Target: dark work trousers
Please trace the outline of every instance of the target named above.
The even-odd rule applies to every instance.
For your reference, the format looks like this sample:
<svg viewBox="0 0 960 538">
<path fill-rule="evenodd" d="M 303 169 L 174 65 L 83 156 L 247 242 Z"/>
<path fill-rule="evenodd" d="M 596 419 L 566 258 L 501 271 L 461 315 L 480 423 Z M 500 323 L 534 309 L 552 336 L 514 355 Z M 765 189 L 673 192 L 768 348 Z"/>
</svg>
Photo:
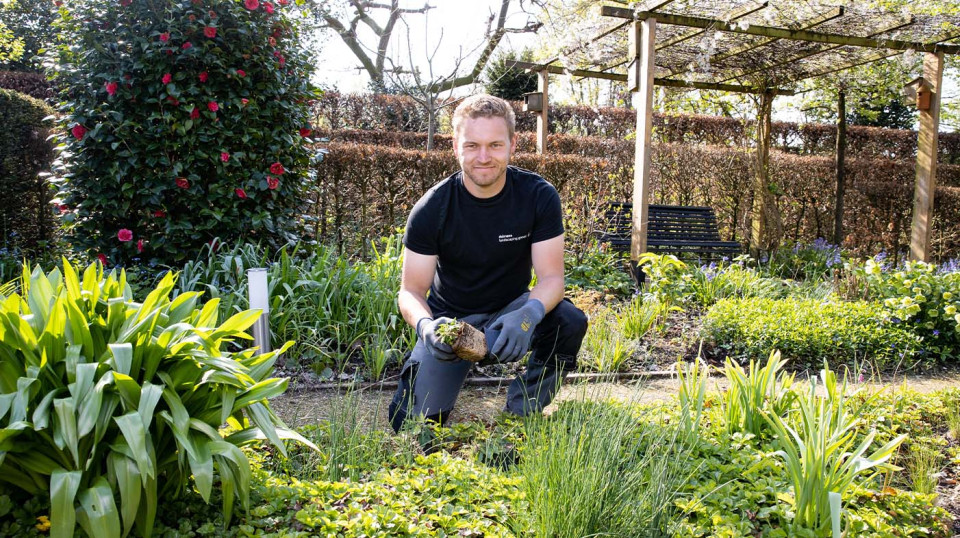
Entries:
<svg viewBox="0 0 960 538">
<path fill-rule="evenodd" d="M 576 358 L 587 329 L 587 316 L 565 298 L 536 326 L 532 340 L 532 352 L 525 371 L 514 379 L 507 391 L 506 411 L 521 416 L 540 411 L 552 400 L 566 374 L 576 368 Z M 465 379 L 473 363 L 458 359 L 451 361 L 438 360 L 429 352 L 422 341 L 418 339 L 410 357 L 403 366 L 399 386 L 389 406 L 389 416 L 394 430 L 398 431 L 408 416 L 423 416 L 430 420 L 443 423 L 452 411 Z M 458 319 L 482 330 L 486 329 L 502 315 L 522 307 L 529 298 L 526 292 L 498 312 L 463 316 Z M 491 335 L 488 334 L 488 346 L 492 345 Z"/>
</svg>

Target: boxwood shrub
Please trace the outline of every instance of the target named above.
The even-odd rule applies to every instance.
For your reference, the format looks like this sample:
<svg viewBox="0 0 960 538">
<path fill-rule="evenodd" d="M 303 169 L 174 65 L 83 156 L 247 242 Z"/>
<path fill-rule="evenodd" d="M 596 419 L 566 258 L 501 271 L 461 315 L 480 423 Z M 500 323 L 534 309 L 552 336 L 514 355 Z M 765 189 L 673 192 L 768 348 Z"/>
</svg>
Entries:
<svg viewBox="0 0 960 538">
<path fill-rule="evenodd" d="M 718 352 L 743 360 L 752 359 L 762 360 L 773 350 L 780 350 L 785 358 L 796 365 L 822 366 L 822 360 L 827 359 L 833 365 L 866 360 L 883 367 L 894 367 L 902 360 L 910 361 L 921 354 L 924 343 L 922 338 L 903 326 L 889 322 L 880 303 L 788 298 L 780 300 L 764 298 L 722 299 L 709 309 L 704 319 L 703 334 Z"/>
</svg>

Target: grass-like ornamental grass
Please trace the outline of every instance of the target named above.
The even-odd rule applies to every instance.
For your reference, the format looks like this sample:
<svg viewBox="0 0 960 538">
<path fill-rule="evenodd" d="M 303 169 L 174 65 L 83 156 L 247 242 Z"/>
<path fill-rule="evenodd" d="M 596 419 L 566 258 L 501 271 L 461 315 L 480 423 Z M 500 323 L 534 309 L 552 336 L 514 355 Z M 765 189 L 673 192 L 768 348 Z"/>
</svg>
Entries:
<svg viewBox="0 0 960 538">
<path fill-rule="evenodd" d="M 704 319 L 704 338 L 724 353 L 741 360 L 765 358 L 772 349 L 780 350 L 785 358 L 794 365 L 820 366 L 825 358 L 834 365 L 857 360 L 869 360 L 883 367 L 894 367 L 901 364 L 911 364 L 915 353 L 924 347 L 922 339 L 907 328 L 888 321 L 881 306 L 877 303 L 788 298 L 780 300 L 759 298 L 721 300 L 709 309 Z"/>
</svg>

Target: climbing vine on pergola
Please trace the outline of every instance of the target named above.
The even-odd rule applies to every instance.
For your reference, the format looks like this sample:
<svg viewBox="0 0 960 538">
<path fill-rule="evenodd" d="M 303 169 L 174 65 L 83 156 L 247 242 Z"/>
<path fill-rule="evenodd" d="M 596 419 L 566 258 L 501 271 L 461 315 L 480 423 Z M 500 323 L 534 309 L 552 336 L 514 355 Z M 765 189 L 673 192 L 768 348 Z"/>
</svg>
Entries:
<svg viewBox="0 0 960 538">
<path fill-rule="evenodd" d="M 928 259 L 936 174 L 937 141 L 944 55 L 960 53 L 959 45 L 947 43 L 960 35 L 960 17 L 885 12 L 807 2 L 781 2 L 746 0 L 647 0 L 629 8 L 625 2 L 600 7 L 601 15 L 617 21 L 600 34 L 568 48 L 562 54 L 541 63 L 515 62 L 516 66 L 538 72 L 544 102 L 538 120 L 538 151 L 544 151 L 547 130 L 549 73 L 627 82 L 637 108 L 637 138 L 633 198 L 634 207 L 631 258 L 635 262 L 646 249 L 648 202 L 650 195 L 650 151 L 654 86 L 759 94 L 757 160 L 750 243 L 753 251 L 775 247 L 781 236 L 780 217 L 769 188 L 768 172 L 772 102 L 776 95 L 793 95 L 797 83 L 902 54 L 924 53 L 923 78 L 916 83 L 920 92 L 925 94 L 921 109 L 910 255 L 915 259 Z M 842 213 L 843 173 L 843 146 L 838 143 L 838 218 Z"/>
</svg>

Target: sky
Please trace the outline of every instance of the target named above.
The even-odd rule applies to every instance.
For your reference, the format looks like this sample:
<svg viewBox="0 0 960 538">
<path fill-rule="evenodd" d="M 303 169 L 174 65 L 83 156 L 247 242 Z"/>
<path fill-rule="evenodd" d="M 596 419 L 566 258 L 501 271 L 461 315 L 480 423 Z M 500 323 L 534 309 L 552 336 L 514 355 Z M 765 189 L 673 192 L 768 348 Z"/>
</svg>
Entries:
<svg viewBox="0 0 960 538">
<path fill-rule="evenodd" d="M 453 59 L 459 56 L 458 50 L 461 46 L 464 53 L 472 51 L 484 43 L 484 36 L 490 14 L 499 12 L 501 2 L 497 0 L 431 0 L 429 4 L 435 7 L 425 15 L 412 14 L 405 17 L 409 24 L 410 43 L 415 62 L 423 63 L 429 50 L 435 49 L 439 43 L 442 48 L 436 53 L 435 69 L 445 74 L 453 68 Z M 352 52 L 333 32 L 324 43 L 317 63 L 320 67 L 315 81 L 325 85 L 331 85 L 344 92 L 355 92 L 366 91 L 369 78 Z M 393 49 L 394 57 L 408 58 L 407 29 L 399 22 L 394 30 Z M 518 0 L 513 0 L 506 27 L 523 27 L 528 17 L 520 11 Z M 529 43 L 530 37 L 507 33 L 497 50 L 507 50 Z M 360 43 L 375 43 L 374 34 L 360 24 Z M 401 0 L 401 7 L 416 8 L 422 7 L 424 0 Z M 376 19 L 381 23 L 386 17 L 381 13 Z M 468 58 L 473 61 L 477 54 Z"/>
<path fill-rule="evenodd" d="M 435 72 L 446 74 L 453 68 L 456 57 L 473 52 L 464 63 L 463 72 L 471 68 L 483 42 L 489 16 L 498 13 L 501 0 L 430 0 L 431 9 L 427 15 L 410 14 L 405 17 L 409 27 L 409 41 L 414 61 L 423 67 L 429 51 L 436 51 Z M 319 67 L 314 81 L 327 88 L 335 88 L 342 92 L 367 92 L 369 78 L 352 51 L 331 31 L 323 44 L 317 63 Z M 800 98 L 779 97 L 774 103 L 774 121 L 802 121 Z M 536 36 L 532 34 L 508 34 L 501 41 L 498 51 L 519 50 L 525 47 L 536 47 Z M 395 30 L 390 55 L 396 58 L 408 58 L 408 28 L 398 23 Z M 520 10 L 520 0 L 513 0 L 506 27 L 523 27 L 529 17 Z M 945 78 L 944 99 L 955 99 L 959 93 L 955 74 L 948 74 Z M 373 45 L 376 41 L 372 33 L 362 23 L 359 27 L 360 42 Z M 421 8 L 426 0 L 400 0 L 401 8 Z M 565 101 L 564 85 L 557 84 L 551 87 L 555 93 L 552 97 Z M 377 13 L 375 17 L 380 23 L 385 20 L 384 13 Z M 953 130 L 942 123 L 941 130 Z M 472 91 L 468 87 L 459 93 Z"/>
</svg>

